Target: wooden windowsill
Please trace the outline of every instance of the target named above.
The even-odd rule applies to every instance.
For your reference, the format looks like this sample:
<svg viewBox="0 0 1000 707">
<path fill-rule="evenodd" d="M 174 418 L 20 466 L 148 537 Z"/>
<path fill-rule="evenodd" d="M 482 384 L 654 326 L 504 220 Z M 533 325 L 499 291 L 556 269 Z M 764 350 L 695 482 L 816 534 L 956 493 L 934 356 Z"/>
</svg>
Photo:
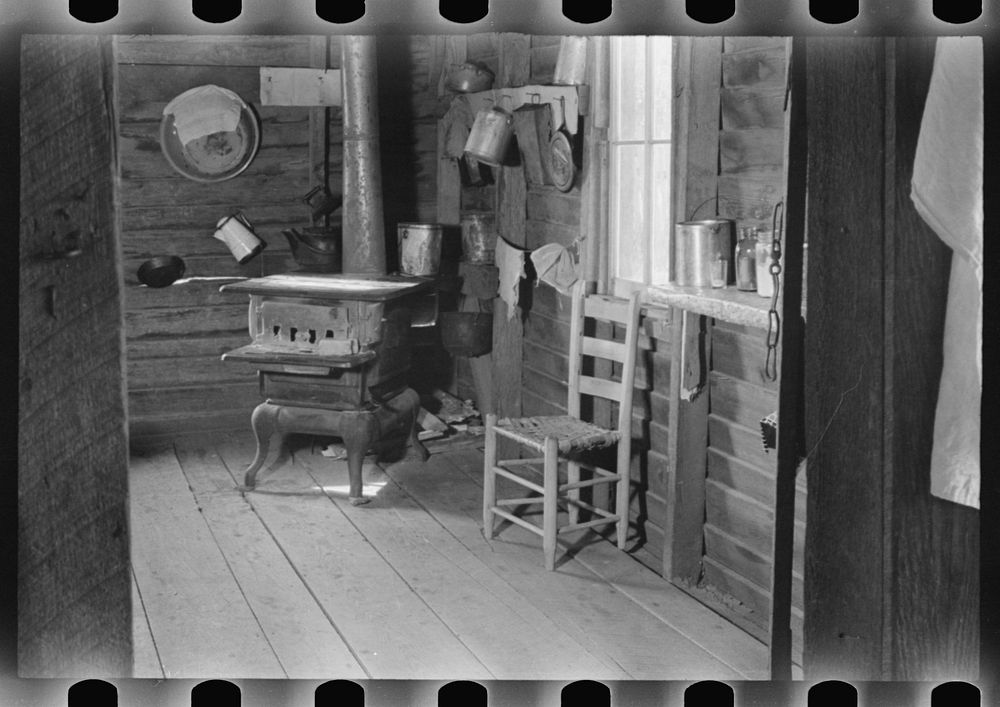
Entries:
<svg viewBox="0 0 1000 707">
<path fill-rule="evenodd" d="M 732 286 L 721 288 L 684 287 L 673 285 L 651 286 L 647 288 L 648 305 L 643 310 L 644 314 L 656 317 L 667 307 L 675 307 L 735 324 L 767 329 L 768 325 L 768 314 L 771 300 L 760 296 L 753 292 L 741 291 Z M 801 313 L 804 322 L 806 316 L 806 301 L 803 293 Z"/>
<path fill-rule="evenodd" d="M 771 299 L 762 297 L 753 292 L 738 291 L 735 287 L 719 288 L 683 287 L 672 285 L 666 286 L 649 286 L 648 291 L 651 302 L 679 308 L 736 324 L 766 329 L 768 325 L 768 312 Z"/>
</svg>

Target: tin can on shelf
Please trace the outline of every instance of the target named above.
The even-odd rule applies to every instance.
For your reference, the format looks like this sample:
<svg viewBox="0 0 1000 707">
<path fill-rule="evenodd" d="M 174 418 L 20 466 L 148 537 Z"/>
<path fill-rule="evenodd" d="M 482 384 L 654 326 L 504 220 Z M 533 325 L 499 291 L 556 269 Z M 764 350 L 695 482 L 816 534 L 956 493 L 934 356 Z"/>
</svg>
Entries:
<svg viewBox="0 0 1000 707">
<path fill-rule="evenodd" d="M 724 286 L 729 277 L 729 267 L 734 221 L 727 219 L 718 218 L 696 221 L 688 221 L 675 224 L 674 249 L 674 283 L 679 286 L 718 287 Z M 716 285 L 720 278 L 724 281 L 722 285 Z"/>
</svg>

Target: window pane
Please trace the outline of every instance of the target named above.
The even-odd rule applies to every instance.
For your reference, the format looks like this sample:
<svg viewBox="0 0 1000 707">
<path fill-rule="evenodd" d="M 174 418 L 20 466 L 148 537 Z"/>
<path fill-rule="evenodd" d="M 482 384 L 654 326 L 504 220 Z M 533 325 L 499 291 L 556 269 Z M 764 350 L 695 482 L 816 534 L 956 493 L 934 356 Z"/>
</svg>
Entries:
<svg viewBox="0 0 1000 707">
<path fill-rule="evenodd" d="M 674 219 L 671 212 L 672 201 L 671 196 L 671 146 L 668 142 L 652 145 L 651 215 L 650 284 L 667 284 L 669 275 L 670 247 Z"/>
<path fill-rule="evenodd" d="M 664 36 L 650 37 L 652 71 L 651 69 L 652 85 L 650 89 L 652 105 L 652 138 L 656 140 L 663 139 L 670 139 L 672 123 L 671 107 L 672 101 L 672 41 L 670 37 Z"/>
<path fill-rule="evenodd" d="M 614 199 L 611 220 L 612 242 L 616 247 L 616 276 L 632 280 L 643 281 L 646 244 L 645 214 L 646 202 L 643 174 L 645 167 L 644 145 L 613 145 L 611 156 L 613 176 Z"/>
<path fill-rule="evenodd" d="M 615 37 L 614 62 L 612 80 L 614 91 L 612 98 L 614 109 L 611 140 L 620 140 L 643 139 L 645 134 L 646 101 L 645 78 L 646 74 L 645 37 Z"/>
</svg>

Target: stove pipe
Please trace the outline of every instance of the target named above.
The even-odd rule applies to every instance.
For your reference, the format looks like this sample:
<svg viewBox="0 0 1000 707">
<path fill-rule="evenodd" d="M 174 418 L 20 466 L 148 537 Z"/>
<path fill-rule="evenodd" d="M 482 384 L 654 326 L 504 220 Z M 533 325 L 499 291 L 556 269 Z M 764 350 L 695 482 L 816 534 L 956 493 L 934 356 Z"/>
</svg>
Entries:
<svg viewBox="0 0 1000 707">
<path fill-rule="evenodd" d="M 376 36 L 342 36 L 341 45 L 341 67 L 343 96 L 343 272 L 350 274 L 387 274 L 386 250 L 383 208 L 383 195 L 379 145 Z"/>
</svg>

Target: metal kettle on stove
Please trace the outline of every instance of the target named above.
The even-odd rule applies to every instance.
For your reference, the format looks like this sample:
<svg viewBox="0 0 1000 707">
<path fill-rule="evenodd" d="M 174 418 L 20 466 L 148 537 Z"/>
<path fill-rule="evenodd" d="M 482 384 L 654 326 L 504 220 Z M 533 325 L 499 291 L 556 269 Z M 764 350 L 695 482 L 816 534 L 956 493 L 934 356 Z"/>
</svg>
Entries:
<svg viewBox="0 0 1000 707">
<path fill-rule="evenodd" d="M 300 229 L 293 228 L 282 230 L 282 234 L 287 238 L 293 258 L 303 271 L 330 273 L 341 273 L 342 253 L 342 229 L 338 227 L 308 227 Z"/>
</svg>

